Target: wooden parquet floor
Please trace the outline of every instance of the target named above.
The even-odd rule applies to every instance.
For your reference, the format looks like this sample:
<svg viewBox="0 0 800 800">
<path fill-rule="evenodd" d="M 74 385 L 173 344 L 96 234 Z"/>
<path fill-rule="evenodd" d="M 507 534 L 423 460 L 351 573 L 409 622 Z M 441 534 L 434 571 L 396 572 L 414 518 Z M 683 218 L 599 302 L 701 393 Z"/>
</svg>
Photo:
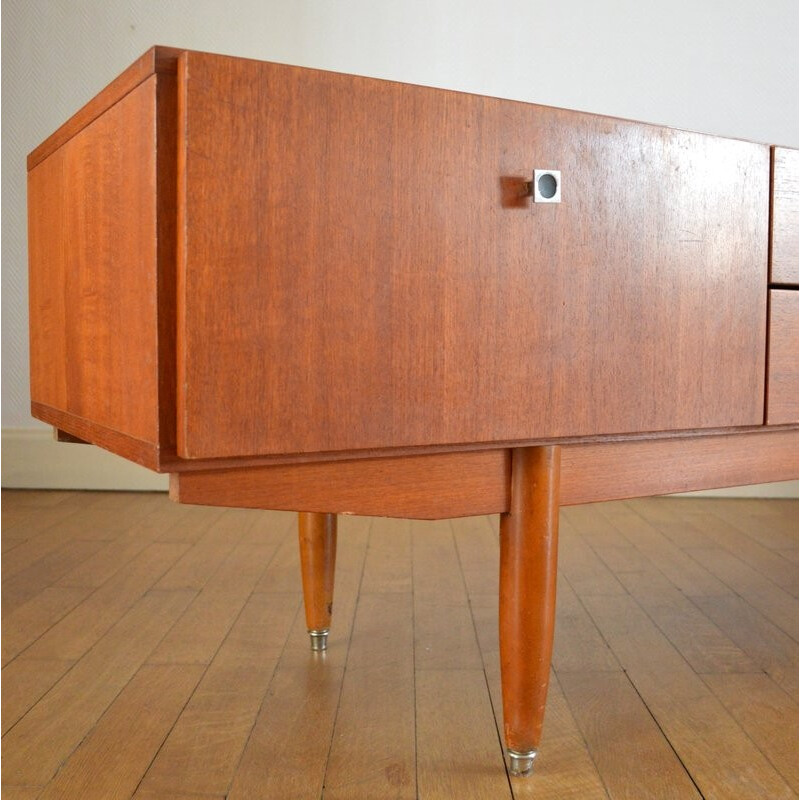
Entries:
<svg viewBox="0 0 800 800">
<path fill-rule="evenodd" d="M 594 800 L 796 798 L 798 776 L 798 510 L 796 500 L 652 499 L 569 508 L 562 511 L 556 641 L 544 739 L 534 778 L 508 780 L 502 755 L 497 630 L 498 518 L 430 522 L 344 517 L 340 522 L 334 617 L 329 651 L 322 658 L 309 651 L 302 610 L 295 522 L 293 514 L 178 506 L 158 494 L 4 491 L 2 509 L 2 660 L 3 800 L 43 798 L 170 800 L 290 800 L 479 799 Z"/>
</svg>

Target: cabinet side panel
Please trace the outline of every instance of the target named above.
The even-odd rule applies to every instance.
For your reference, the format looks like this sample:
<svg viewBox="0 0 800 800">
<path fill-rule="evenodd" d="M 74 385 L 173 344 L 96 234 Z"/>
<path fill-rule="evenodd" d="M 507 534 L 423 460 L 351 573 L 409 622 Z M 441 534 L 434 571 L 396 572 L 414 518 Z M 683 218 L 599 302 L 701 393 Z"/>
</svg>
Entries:
<svg viewBox="0 0 800 800">
<path fill-rule="evenodd" d="M 137 461 L 153 462 L 159 444 L 156 267 L 156 75 L 146 80 L 36 166 L 28 173 L 31 388 L 32 405 L 40 418 L 49 409 L 81 421 L 83 439 L 95 426 L 99 434 L 88 438 L 112 449 L 102 431 L 113 431 L 139 443 Z"/>
<path fill-rule="evenodd" d="M 179 455 L 194 458 L 531 440 L 541 438 L 756 425 L 763 421 L 769 197 L 769 147 L 552 108 L 332 73 L 188 52 L 183 62 L 184 185 L 179 304 Z M 534 203 L 521 193 L 534 168 L 561 170 L 561 203 Z"/>
</svg>

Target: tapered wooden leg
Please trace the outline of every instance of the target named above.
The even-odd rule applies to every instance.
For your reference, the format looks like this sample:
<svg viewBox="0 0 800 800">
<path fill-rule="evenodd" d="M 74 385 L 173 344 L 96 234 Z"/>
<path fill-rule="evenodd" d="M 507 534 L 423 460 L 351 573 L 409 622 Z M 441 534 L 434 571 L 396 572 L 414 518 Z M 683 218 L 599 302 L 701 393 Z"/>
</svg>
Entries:
<svg viewBox="0 0 800 800">
<path fill-rule="evenodd" d="M 331 622 L 333 596 L 337 530 L 337 519 L 335 514 L 313 513 L 301 512 L 299 516 L 298 525 L 301 567 L 306 619 L 311 642 L 311 648 L 315 651 L 324 651 L 327 647 L 327 639 Z"/>
<path fill-rule="evenodd" d="M 560 457 L 560 448 L 556 446 L 513 449 L 512 454 L 510 511 L 500 516 L 500 562 L 499 623 L 504 732 L 510 771 L 516 775 L 530 775 L 540 741 L 549 679 L 555 617 Z"/>
</svg>

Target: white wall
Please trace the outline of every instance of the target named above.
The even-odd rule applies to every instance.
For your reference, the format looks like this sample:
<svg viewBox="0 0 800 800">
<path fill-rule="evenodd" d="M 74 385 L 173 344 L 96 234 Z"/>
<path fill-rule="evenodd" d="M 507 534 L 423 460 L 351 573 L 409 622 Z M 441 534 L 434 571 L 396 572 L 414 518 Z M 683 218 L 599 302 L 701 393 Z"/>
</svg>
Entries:
<svg viewBox="0 0 800 800">
<path fill-rule="evenodd" d="M 47 441 L 14 432 L 39 426 L 28 413 L 25 209 L 25 155 L 153 43 L 296 64 L 549 104 L 771 143 L 797 146 L 798 92 L 798 0 L 494 0 L 238 0 L 172 0 L 168 2 L 137 0 L 6 0 L 3 4 L 2 227 L 2 422 L 5 442 L 13 438 L 15 450 L 7 449 L 3 475 L 32 472 L 17 460 L 36 449 L 19 445 L 21 441 Z"/>
</svg>

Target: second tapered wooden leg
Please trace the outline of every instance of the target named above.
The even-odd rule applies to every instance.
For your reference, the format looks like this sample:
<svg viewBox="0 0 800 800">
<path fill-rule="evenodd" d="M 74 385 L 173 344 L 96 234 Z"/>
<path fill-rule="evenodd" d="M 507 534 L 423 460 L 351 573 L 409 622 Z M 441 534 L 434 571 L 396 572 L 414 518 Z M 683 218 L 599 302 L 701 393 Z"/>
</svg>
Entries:
<svg viewBox="0 0 800 800">
<path fill-rule="evenodd" d="M 324 651 L 327 647 L 327 639 L 331 623 L 333 596 L 337 530 L 337 519 L 335 514 L 313 513 L 300 512 L 298 525 L 301 567 L 306 620 L 311 642 L 311 648 L 315 651 Z"/>
<path fill-rule="evenodd" d="M 550 671 L 555 615 L 560 448 L 555 446 L 516 449 L 512 450 L 511 503 L 509 512 L 500 516 L 500 575 L 499 620 L 501 675 L 505 741 L 511 774 L 526 775 L 531 773 L 540 742 Z"/>
</svg>

